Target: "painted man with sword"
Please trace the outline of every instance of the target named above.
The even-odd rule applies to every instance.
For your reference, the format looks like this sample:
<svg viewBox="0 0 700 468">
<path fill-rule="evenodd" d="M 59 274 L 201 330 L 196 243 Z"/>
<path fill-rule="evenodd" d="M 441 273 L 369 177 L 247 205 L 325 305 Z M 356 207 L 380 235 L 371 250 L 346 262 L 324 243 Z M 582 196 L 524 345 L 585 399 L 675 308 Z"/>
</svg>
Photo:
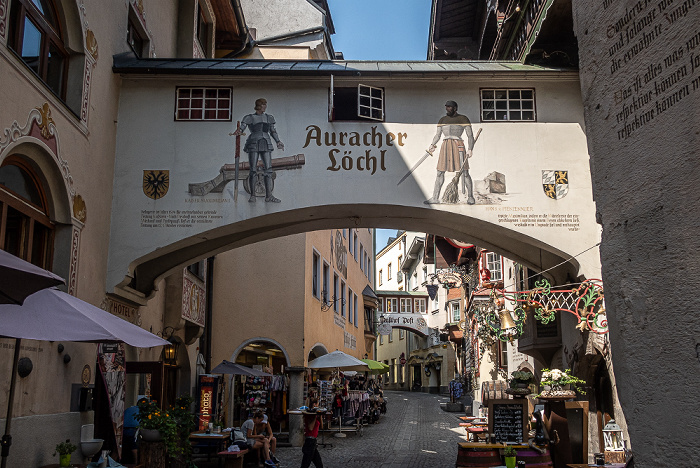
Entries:
<svg viewBox="0 0 700 468">
<path fill-rule="evenodd" d="M 247 126 L 251 132 L 246 140 L 244 150 L 248 155 L 250 168 L 249 177 L 250 194 L 249 202 L 256 202 L 255 188 L 257 180 L 258 159 L 262 160 L 264 169 L 263 173 L 266 197 L 265 202 L 281 202 L 272 194 L 273 188 L 273 175 L 271 154 L 274 149 L 271 138 L 275 140 L 278 149 L 284 150 L 284 145 L 279 138 L 276 129 L 274 116 L 265 113 L 267 106 L 267 101 L 263 98 L 255 100 L 255 113 L 244 116 L 240 126 L 233 134 L 238 136 L 242 135 Z"/>
<path fill-rule="evenodd" d="M 440 150 L 437 166 L 437 174 L 432 197 L 423 203 L 428 204 L 440 204 L 440 194 L 445 178 L 445 172 L 462 172 L 468 195 L 467 203 L 471 205 L 476 204 L 473 195 L 473 183 L 468 171 L 469 167 L 467 159 L 471 157 L 475 141 L 470 120 L 465 116 L 457 113 L 458 106 L 455 101 L 448 100 L 445 104 L 446 114 L 439 120 L 436 134 L 428 151 L 431 155 L 435 150 L 442 135 L 443 140 Z M 465 143 L 461 137 L 466 132 L 468 148 L 465 148 Z"/>
</svg>

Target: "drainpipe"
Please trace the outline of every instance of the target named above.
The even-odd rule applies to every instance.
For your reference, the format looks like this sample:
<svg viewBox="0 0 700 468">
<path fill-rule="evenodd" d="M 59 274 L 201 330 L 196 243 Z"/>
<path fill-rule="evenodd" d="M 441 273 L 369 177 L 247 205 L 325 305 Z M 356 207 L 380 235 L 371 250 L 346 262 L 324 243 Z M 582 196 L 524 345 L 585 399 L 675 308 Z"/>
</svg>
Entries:
<svg viewBox="0 0 700 468">
<path fill-rule="evenodd" d="M 239 50 L 231 52 L 223 57 L 226 58 L 233 58 L 241 54 L 250 52 L 253 47 L 253 41 L 250 35 L 249 30 L 245 21 L 241 5 L 239 0 L 231 0 L 236 20 L 241 29 L 239 37 L 243 45 Z"/>
<path fill-rule="evenodd" d="M 204 351 L 205 363 L 205 373 L 210 373 L 212 366 L 211 367 L 212 347 L 212 331 L 213 327 L 212 318 L 213 281 L 214 263 L 215 256 L 207 258 L 206 292 L 205 328 L 205 338 L 206 346 Z"/>
</svg>

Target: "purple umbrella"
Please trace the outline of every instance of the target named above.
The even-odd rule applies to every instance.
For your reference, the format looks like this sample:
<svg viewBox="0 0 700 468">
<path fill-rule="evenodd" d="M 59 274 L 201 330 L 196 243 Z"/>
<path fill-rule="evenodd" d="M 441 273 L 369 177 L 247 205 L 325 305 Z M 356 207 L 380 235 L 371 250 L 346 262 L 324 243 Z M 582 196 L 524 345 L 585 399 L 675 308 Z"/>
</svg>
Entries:
<svg viewBox="0 0 700 468">
<path fill-rule="evenodd" d="M 0 304 L 22 304 L 25 298 L 37 291 L 65 283 L 64 279 L 46 270 L 40 268 L 13 255 L 3 250 L 0 250 Z"/>
<path fill-rule="evenodd" d="M 110 313 L 61 291 L 53 289 L 43 289 L 28 296 L 22 305 L 14 304 L 0 304 L 0 336 L 16 338 L 15 357 L 9 394 L 5 433 L 2 439 L 2 460 L 0 467 L 5 468 L 11 442 L 10 432 L 16 372 L 21 339 L 27 339 L 49 341 L 98 342 L 123 342 L 136 347 L 150 347 L 169 344 L 167 340 L 161 338 Z"/>
</svg>

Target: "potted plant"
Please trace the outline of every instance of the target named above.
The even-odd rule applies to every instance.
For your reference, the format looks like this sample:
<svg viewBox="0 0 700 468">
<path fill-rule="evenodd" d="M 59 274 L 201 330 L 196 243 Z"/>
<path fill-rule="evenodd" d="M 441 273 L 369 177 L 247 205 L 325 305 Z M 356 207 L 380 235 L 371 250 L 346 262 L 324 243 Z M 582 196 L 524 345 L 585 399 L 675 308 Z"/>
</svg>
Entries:
<svg viewBox="0 0 700 468">
<path fill-rule="evenodd" d="M 59 455 L 59 467 L 70 467 L 71 454 L 77 449 L 77 446 L 71 443 L 69 438 L 67 440 L 56 445 L 54 456 L 57 454 Z"/>
<path fill-rule="evenodd" d="M 162 441 L 165 445 L 166 450 L 169 456 L 174 457 L 181 451 L 178 445 L 178 429 L 176 420 L 169 411 L 162 410 L 158 407 L 157 402 L 143 399 L 138 402 L 139 413 L 135 417 L 139 423 L 139 433 L 144 441 L 151 442 Z"/>
<path fill-rule="evenodd" d="M 582 394 L 586 393 L 579 385 L 586 382 L 572 375 L 570 370 L 563 371 L 558 369 L 551 370 L 547 369 L 543 369 L 542 373 L 541 384 L 545 388 L 538 397 L 551 398 L 573 398 L 576 390 Z"/>
<path fill-rule="evenodd" d="M 504 458 L 505 464 L 507 468 L 515 468 L 516 464 L 516 458 L 517 452 L 513 446 L 507 445 L 504 450 Z"/>
<path fill-rule="evenodd" d="M 531 393 L 530 389 L 530 385 L 535 383 L 533 374 L 527 370 L 515 371 L 511 373 L 511 377 L 508 381 L 509 387 L 506 391 L 507 393 L 515 395 L 527 395 Z"/>
</svg>

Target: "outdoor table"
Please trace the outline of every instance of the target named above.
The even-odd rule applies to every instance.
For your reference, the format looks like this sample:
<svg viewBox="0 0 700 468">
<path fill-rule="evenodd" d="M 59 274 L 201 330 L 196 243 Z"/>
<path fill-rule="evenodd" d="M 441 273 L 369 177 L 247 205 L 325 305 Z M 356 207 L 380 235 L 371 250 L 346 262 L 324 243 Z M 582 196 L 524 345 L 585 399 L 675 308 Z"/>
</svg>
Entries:
<svg viewBox="0 0 700 468">
<path fill-rule="evenodd" d="M 218 452 L 219 458 L 223 458 L 225 461 L 224 468 L 243 468 L 243 460 L 246 453 L 248 453 L 248 449 L 244 449 L 237 452 L 232 452 L 224 451 Z"/>
<path fill-rule="evenodd" d="M 471 436 L 471 440 L 473 441 L 477 441 L 478 440 L 480 435 L 484 434 L 487 430 L 486 428 L 482 427 L 477 427 L 473 426 L 471 427 L 467 427 L 466 430 L 468 435 Z"/>
<path fill-rule="evenodd" d="M 212 452 L 217 452 L 226 449 L 226 441 L 230 440 L 230 432 L 222 433 L 215 433 L 195 432 L 190 434 L 189 439 L 192 442 L 205 442 L 207 447 L 207 460 L 210 461 Z"/>
<path fill-rule="evenodd" d="M 593 464 L 567 464 L 567 467 L 572 468 L 584 468 L 599 467 L 599 465 Z M 604 465 L 604 468 L 624 468 L 626 464 L 622 463 L 611 463 L 613 464 L 608 464 Z"/>
</svg>

